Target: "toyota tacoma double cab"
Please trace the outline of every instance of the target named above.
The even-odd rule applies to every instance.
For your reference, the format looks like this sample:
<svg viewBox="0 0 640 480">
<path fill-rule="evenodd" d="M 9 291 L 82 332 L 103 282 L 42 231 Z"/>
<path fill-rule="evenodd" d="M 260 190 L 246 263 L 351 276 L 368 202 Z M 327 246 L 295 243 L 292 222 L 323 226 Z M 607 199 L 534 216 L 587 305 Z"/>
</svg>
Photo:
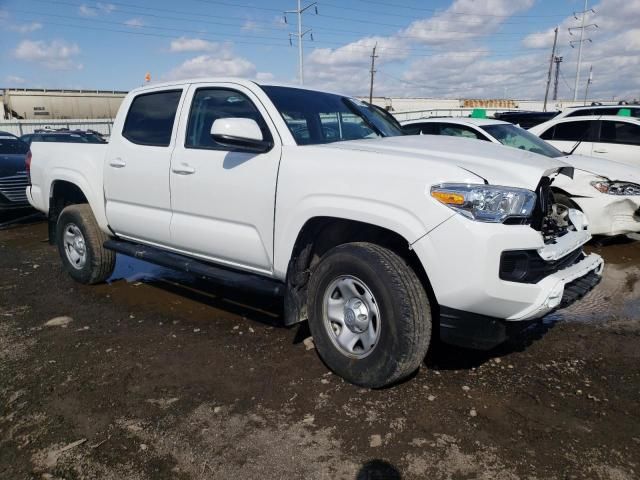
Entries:
<svg viewBox="0 0 640 480">
<path fill-rule="evenodd" d="M 50 239 L 57 246 L 64 267 L 75 280 L 89 285 L 107 280 L 113 271 L 117 252 L 207 277 L 231 286 L 283 297 L 285 325 L 307 320 L 318 352 L 327 366 L 350 382 L 367 387 L 382 387 L 403 379 L 419 368 L 431 343 L 436 340 L 488 350 L 504 341 L 511 332 L 583 296 L 600 281 L 603 259 L 581 249 L 591 236 L 583 214 L 552 202 L 551 186 L 558 175 L 572 175 L 572 167 L 556 160 L 494 144 L 441 137 L 403 135 L 398 124 L 370 105 L 347 96 L 300 88 L 261 84 L 241 79 L 208 79 L 152 85 L 131 91 L 120 106 L 108 144 L 33 143 L 28 198 L 33 206 L 48 214 Z"/>
</svg>

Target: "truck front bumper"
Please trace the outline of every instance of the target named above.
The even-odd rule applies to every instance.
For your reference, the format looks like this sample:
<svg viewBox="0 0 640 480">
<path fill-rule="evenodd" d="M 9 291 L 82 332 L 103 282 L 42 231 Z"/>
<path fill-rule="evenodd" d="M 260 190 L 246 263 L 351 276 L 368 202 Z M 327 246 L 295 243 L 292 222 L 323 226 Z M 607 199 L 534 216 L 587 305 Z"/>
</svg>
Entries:
<svg viewBox="0 0 640 480">
<path fill-rule="evenodd" d="M 590 239 L 590 234 L 585 230 L 570 232 L 556 240 L 555 244 L 545 245 L 539 232 L 526 225 L 489 224 L 471 221 L 459 215 L 455 215 L 416 242 L 412 246 L 424 267 L 441 310 L 441 321 L 447 330 L 453 330 L 453 322 L 464 323 L 485 323 L 485 327 L 501 322 L 508 331 L 508 324 L 538 319 L 558 308 L 562 308 L 585 294 L 597 284 L 603 269 L 603 259 L 596 254 L 584 255 L 581 251 L 581 246 Z M 543 278 L 531 283 L 502 280 L 501 275 L 501 263 L 503 252 L 534 251 L 539 255 L 539 262 L 557 266 L 557 270 L 547 269 Z M 561 261 L 576 252 L 580 253 L 569 263 Z"/>
</svg>

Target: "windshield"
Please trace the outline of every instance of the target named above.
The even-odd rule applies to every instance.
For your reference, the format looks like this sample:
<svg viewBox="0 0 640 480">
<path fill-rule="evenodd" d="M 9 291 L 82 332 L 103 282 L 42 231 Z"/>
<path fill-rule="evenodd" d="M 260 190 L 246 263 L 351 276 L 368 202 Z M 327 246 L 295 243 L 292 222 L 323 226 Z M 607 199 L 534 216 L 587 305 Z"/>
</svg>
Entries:
<svg viewBox="0 0 640 480">
<path fill-rule="evenodd" d="M 314 145 L 349 140 L 356 140 L 381 137 L 403 135 L 402 130 L 374 107 L 358 100 L 333 94 L 288 87 L 268 86 L 261 86 L 279 111 L 298 145 Z"/>
<path fill-rule="evenodd" d="M 495 124 L 491 125 L 481 126 L 485 131 L 491 135 L 502 144 L 508 146 L 547 156 L 553 158 L 561 157 L 567 155 L 533 134 L 521 128 L 511 124 Z"/>
<path fill-rule="evenodd" d="M 0 154 L 26 154 L 30 148 L 27 144 L 16 137 L 4 134 L 0 134 Z"/>
</svg>

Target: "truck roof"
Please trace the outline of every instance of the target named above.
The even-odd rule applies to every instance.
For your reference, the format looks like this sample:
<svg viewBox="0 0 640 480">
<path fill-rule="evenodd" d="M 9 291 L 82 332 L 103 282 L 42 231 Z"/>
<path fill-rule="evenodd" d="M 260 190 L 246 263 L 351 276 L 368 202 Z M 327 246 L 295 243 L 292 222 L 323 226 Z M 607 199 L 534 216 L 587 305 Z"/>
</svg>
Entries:
<svg viewBox="0 0 640 480">
<path fill-rule="evenodd" d="M 282 83 L 278 82 L 261 82 L 239 77 L 200 77 L 198 78 L 193 78 L 147 84 L 132 90 L 128 93 L 138 93 L 150 90 L 154 90 L 160 88 L 166 88 L 203 83 L 233 83 L 242 85 L 249 88 L 256 85 L 261 87 L 264 86 L 276 86 L 328 93 L 348 97 L 352 97 L 338 92 L 334 92 L 312 88 L 303 85 Z"/>
</svg>

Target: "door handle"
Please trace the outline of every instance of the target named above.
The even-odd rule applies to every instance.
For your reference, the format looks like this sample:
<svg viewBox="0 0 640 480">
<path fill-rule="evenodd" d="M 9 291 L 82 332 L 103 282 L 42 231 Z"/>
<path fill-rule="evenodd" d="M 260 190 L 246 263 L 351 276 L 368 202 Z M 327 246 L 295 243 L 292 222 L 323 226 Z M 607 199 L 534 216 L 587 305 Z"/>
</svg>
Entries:
<svg viewBox="0 0 640 480">
<path fill-rule="evenodd" d="M 126 162 L 120 158 L 113 158 L 109 163 L 110 166 L 116 168 L 122 168 L 126 166 Z"/>
<path fill-rule="evenodd" d="M 182 163 L 178 166 L 173 167 L 172 170 L 173 173 L 181 175 L 187 175 L 194 174 L 196 170 L 192 167 L 187 164 Z"/>
<path fill-rule="evenodd" d="M 605 150 L 593 150 L 594 153 L 607 153 L 607 151 Z"/>
</svg>

